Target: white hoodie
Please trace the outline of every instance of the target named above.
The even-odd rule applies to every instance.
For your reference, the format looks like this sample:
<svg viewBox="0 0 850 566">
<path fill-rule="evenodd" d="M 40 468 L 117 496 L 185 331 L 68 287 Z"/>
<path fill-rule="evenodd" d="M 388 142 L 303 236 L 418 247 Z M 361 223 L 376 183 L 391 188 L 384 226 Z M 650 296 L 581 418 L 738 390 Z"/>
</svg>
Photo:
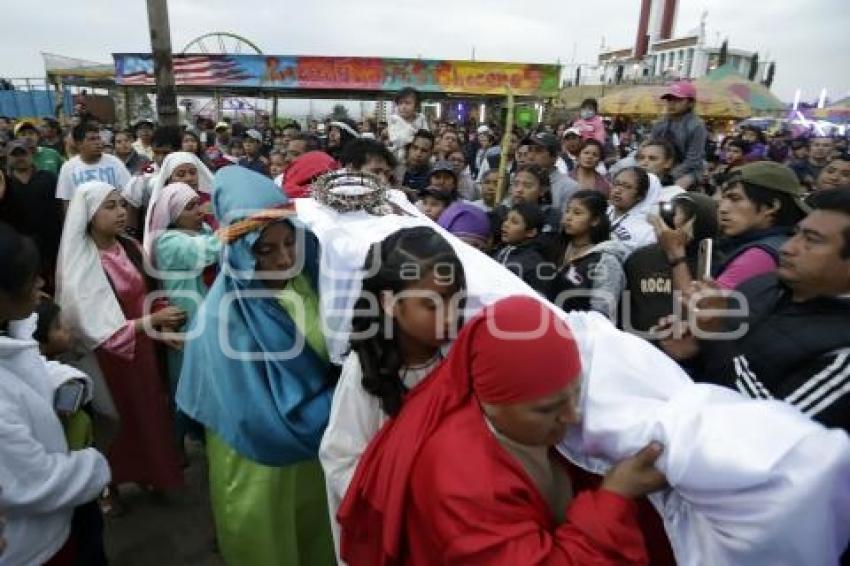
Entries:
<svg viewBox="0 0 850 566">
<path fill-rule="evenodd" d="M 656 235 L 653 227 L 649 222 L 648 217 L 649 213 L 657 213 L 658 203 L 662 193 L 662 187 L 658 177 L 653 174 L 649 174 L 650 184 L 646 197 L 624 214 L 618 217 L 613 206 L 609 206 L 608 215 L 611 222 L 611 234 L 612 238 L 620 241 L 628 248 L 630 253 L 639 248 L 656 242 Z"/>
<path fill-rule="evenodd" d="M 32 335 L 36 322 L 36 314 L 27 319 L 10 323 L 7 335 L 0 336 L 0 491 L 0 506 L 7 519 L 5 534 L 8 545 L 0 560 L 0 566 L 27 566 L 44 563 L 62 547 L 68 537 L 74 507 L 95 499 L 111 479 L 107 460 L 93 448 L 69 452 L 62 426 L 53 409 L 53 400 L 57 387 L 71 379 L 81 379 L 87 383 L 87 398 L 91 397 L 91 381 L 76 369 L 43 358 Z"/>
</svg>

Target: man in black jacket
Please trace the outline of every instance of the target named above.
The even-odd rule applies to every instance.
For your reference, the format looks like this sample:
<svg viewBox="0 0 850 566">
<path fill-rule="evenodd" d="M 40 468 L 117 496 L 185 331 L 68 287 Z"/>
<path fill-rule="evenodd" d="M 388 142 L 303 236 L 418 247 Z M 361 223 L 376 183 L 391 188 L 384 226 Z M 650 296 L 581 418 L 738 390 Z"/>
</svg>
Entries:
<svg viewBox="0 0 850 566">
<path fill-rule="evenodd" d="M 726 318 L 723 331 L 744 333 L 739 338 L 710 339 L 703 333 L 698 341 L 690 332 L 681 338 L 662 339 L 661 346 L 673 357 L 688 364 L 696 380 L 715 383 L 733 388 L 750 397 L 783 400 L 825 426 L 841 428 L 850 432 L 850 189 L 834 189 L 814 193 L 807 202 L 814 209 L 797 227 L 796 234 L 781 248 L 779 267 L 775 273 L 751 279 L 738 288 L 739 296 L 729 300 L 741 315 Z M 703 308 L 708 304 L 690 302 Z"/>
<path fill-rule="evenodd" d="M 61 206 L 56 199 L 56 191 L 57 177 L 50 171 L 38 170 L 34 165 L 28 144 L 20 140 L 13 140 L 8 147 L 8 168 L 9 174 L 5 179 L 5 189 L 0 182 L 0 220 L 8 223 L 20 233 L 33 238 L 38 248 L 42 264 L 41 275 L 48 290 L 52 292 L 54 275 L 62 228 Z"/>
</svg>

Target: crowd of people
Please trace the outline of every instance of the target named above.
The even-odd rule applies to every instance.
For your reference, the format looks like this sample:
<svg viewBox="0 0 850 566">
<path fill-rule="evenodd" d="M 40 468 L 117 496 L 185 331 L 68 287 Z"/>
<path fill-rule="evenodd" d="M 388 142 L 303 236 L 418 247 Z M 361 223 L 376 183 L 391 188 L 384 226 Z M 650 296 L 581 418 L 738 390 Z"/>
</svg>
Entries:
<svg viewBox="0 0 850 566">
<path fill-rule="evenodd" d="M 194 127 L 159 126 L 146 119 L 117 132 L 84 115 L 65 131 L 57 121 L 0 121 L 6 149 L 0 180 L 0 512 L 0 564 L 105 564 L 102 517 L 125 514 L 120 486 L 133 482 L 155 496 L 183 488 L 187 440 L 203 443 L 208 465 L 218 550 L 227 564 L 549 563 L 671 564 L 675 551 L 647 497 L 674 484 L 657 467 L 669 447 L 647 441 L 594 475 L 552 449 L 588 418 L 582 410 L 588 358 L 570 315 L 589 312 L 612 328 L 611 356 L 622 346 L 642 352 L 633 361 L 648 380 L 657 371 L 739 392 L 741 398 L 782 402 L 756 408 L 802 430 L 810 421 L 845 438 L 850 431 L 850 166 L 846 138 L 772 136 L 748 126 L 717 140 L 696 114 L 694 86 L 678 81 L 665 90 L 668 112 L 632 147 L 616 142 L 594 99 L 584 101 L 574 121 L 523 129 L 428 120 L 420 111 L 421 95 L 411 87 L 398 91 L 389 121 L 332 119 L 274 126 L 263 116 L 252 125 L 199 118 Z M 322 296 L 329 244 L 298 208 L 305 200 L 332 208 L 345 206 L 322 191 L 332 177 L 356 185 L 352 200 L 374 188 L 394 214 L 420 224 L 382 232 L 364 221 L 354 239 L 365 243 L 346 323 L 351 328 L 342 360 L 331 346 Z M 464 318 L 464 294 L 495 296 L 488 308 Z M 531 332 L 542 324 L 547 330 L 519 343 L 497 331 Z"/>
</svg>

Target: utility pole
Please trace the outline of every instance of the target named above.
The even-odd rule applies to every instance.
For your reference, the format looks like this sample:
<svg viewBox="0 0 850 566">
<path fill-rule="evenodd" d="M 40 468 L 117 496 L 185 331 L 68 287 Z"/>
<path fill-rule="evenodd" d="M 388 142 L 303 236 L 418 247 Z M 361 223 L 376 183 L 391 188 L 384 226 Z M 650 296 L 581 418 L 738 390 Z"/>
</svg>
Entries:
<svg viewBox="0 0 850 566">
<path fill-rule="evenodd" d="M 156 85 L 156 97 L 158 120 L 159 125 L 179 126 L 179 112 L 176 98 L 174 81 L 167 0 L 147 0 L 147 7 Z"/>
</svg>

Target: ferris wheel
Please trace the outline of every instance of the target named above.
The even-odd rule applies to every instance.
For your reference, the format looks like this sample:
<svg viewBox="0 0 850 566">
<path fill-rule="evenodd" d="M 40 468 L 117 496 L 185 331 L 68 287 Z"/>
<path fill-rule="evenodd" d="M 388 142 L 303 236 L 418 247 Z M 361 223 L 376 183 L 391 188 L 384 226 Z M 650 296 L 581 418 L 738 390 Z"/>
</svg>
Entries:
<svg viewBox="0 0 850 566">
<path fill-rule="evenodd" d="M 229 54 L 233 55 L 244 54 L 262 54 L 261 49 L 255 44 L 249 40 L 239 35 L 228 32 L 215 31 L 204 34 L 195 38 L 185 45 L 181 53 L 184 54 L 192 53 L 213 54 Z"/>
<path fill-rule="evenodd" d="M 246 38 L 234 33 L 221 31 L 213 31 L 199 36 L 188 42 L 181 51 L 181 55 L 263 55 L 262 50 L 254 43 Z M 227 114 L 235 117 L 257 115 L 262 112 L 268 114 L 267 110 L 263 111 L 260 107 L 264 105 L 262 100 L 254 99 L 250 100 L 242 97 L 222 95 L 217 91 L 212 98 L 201 105 L 196 114 L 208 117 L 212 117 L 216 120 Z M 185 99 L 191 103 L 186 110 L 188 116 L 193 105 L 189 99 Z"/>
</svg>

